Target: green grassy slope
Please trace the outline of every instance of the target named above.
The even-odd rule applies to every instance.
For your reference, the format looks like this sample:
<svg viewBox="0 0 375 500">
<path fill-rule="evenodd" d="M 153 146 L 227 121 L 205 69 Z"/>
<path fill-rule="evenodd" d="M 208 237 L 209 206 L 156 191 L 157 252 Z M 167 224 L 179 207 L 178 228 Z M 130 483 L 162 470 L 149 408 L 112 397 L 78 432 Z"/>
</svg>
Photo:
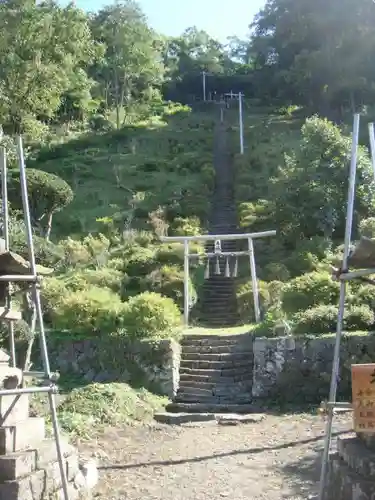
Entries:
<svg viewBox="0 0 375 500">
<path fill-rule="evenodd" d="M 149 212 L 161 205 L 166 207 L 170 221 L 177 216 L 197 216 L 204 222 L 207 216 L 209 197 L 213 181 L 212 156 L 212 146 L 214 119 L 211 114 L 199 113 L 180 113 L 153 124 L 127 127 L 117 132 L 100 135 L 91 135 L 48 150 L 41 151 L 35 160 L 29 162 L 28 166 L 57 174 L 71 185 L 75 193 L 75 198 L 72 204 L 55 218 L 55 233 L 62 235 L 92 232 L 97 228 L 96 219 L 104 217 L 116 217 L 122 220 L 131 210 L 131 203 L 135 193 L 142 193 L 138 198 L 136 223 L 146 219 Z"/>
</svg>

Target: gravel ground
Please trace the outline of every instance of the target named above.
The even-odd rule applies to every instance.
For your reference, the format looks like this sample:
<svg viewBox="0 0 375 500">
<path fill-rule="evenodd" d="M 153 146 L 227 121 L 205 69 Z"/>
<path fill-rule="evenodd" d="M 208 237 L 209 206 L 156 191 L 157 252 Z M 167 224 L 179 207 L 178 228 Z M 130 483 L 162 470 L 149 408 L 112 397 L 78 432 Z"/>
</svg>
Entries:
<svg viewBox="0 0 375 500">
<path fill-rule="evenodd" d="M 267 416 L 260 423 L 231 426 L 208 425 L 177 427 L 158 425 L 147 427 L 127 427 L 120 430 L 110 429 L 97 441 L 80 447 L 85 454 L 96 454 L 100 461 L 99 466 L 100 482 L 93 497 L 103 500 L 208 500 L 228 497 L 232 500 L 280 499 L 303 500 L 316 491 L 319 476 L 320 458 L 324 436 L 324 418 L 304 414 L 302 415 Z M 351 430 L 351 416 L 335 416 L 334 432 L 341 433 Z"/>
</svg>

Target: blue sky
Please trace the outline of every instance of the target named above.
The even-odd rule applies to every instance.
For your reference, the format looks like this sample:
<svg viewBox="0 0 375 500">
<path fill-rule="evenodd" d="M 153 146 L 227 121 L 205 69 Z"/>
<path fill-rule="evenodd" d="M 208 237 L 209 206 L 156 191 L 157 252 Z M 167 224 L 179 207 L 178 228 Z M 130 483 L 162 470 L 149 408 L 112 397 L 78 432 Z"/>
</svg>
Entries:
<svg viewBox="0 0 375 500">
<path fill-rule="evenodd" d="M 230 35 L 245 36 L 248 32 L 248 27 L 254 16 L 264 4 L 266 0 L 236 0 L 232 3 L 222 2 L 223 7 L 219 7 L 221 0 L 137 0 L 147 16 L 152 27 L 158 31 L 170 36 L 179 35 L 187 27 L 196 25 L 197 27 L 206 31 L 213 37 L 223 41 Z M 97 10 L 102 6 L 111 2 L 111 0 L 76 0 L 76 5 L 86 10 Z"/>
</svg>

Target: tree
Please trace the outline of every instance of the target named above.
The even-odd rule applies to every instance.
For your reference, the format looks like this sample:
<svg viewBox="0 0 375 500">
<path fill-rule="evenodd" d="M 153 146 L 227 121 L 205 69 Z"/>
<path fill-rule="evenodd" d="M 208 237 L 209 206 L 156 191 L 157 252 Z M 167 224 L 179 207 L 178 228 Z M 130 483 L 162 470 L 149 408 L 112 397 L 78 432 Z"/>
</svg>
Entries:
<svg viewBox="0 0 375 500">
<path fill-rule="evenodd" d="M 68 184 L 62 179 L 56 175 L 38 170 L 34 169 L 27 169 L 26 174 L 29 202 L 31 216 L 35 225 L 39 225 L 43 218 L 47 220 L 44 234 L 46 239 L 49 240 L 52 227 L 52 222 L 53 214 L 61 210 L 69 204 L 73 199 L 74 195 L 72 190 Z M 19 174 L 19 170 L 11 170 L 9 182 L 9 200 L 14 208 L 19 209 L 23 209 L 22 202 L 21 191 Z"/>
<path fill-rule="evenodd" d="M 273 200 L 273 212 L 272 219 L 276 226 L 280 228 L 280 234 L 289 248 L 293 249 L 299 240 L 320 236 L 332 240 L 343 241 L 345 229 L 347 187 L 351 146 L 351 138 L 342 134 L 339 128 L 328 121 L 314 117 L 307 120 L 302 129 L 302 140 L 299 147 L 292 156 L 286 158 L 285 166 L 281 169 L 277 178 L 273 180 L 269 193 L 269 199 Z M 373 216 L 375 212 L 374 198 L 375 194 L 371 161 L 366 151 L 360 146 L 358 157 L 356 198 L 354 218 L 355 224 L 361 219 Z"/>
<path fill-rule="evenodd" d="M 309 105 L 313 109 L 328 117 L 332 108 L 350 103 L 353 108 L 364 102 L 370 102 L 375 74 L 370 61 L 375 49 L 375 5 L 367 0 L 331 0 L 327 2 L 323 0 L 268 0 L 265 7 L 257 16 L 254 23 L 253 49 L 258 67 L 262 68 L 265 75 L 274 79 L 279 89 L 279 96 Z"/>
<path fill-rule="evenodd" d="M 5 131 L 11 133 L 23 133 L 25 120 L 51 119 L 61 105 L 61 96 L 72 88 L 72 76 L 78 73 L 81 67 L 86 65 L 97 57 L 100 47 L 92 40 L 88 19 L 84 12 L 71 5 L 63 8 L 51 1 L 38 2 L 5 2 L 0 4 L 0 111 Z M 86 77 L 85 84 L 87 91 L 92 86 L 92 82 Z"/>
<path fill-rule="evenodd" d="M 104 58 L 92 68 L 92 75 L 100 83 L 100 93 L 104 98 L 105 106 L 109 108 L 114 107 L 116 111 L 116 121 L 117 129 L 121 127 L 121 114 L 130 102 L 132 94 L 136 89 L 140 92 L 146 88 L 160 85 L 162 81 L 163 67 L 156 40 L 156 36 L 148 26 L 145 17 L 137 3 L 130 0 L 126 0 L 103 8 L 93 18 L 91 24 L 94 35 L 98 42 L 105 44 L 106 48 Z"/>
</svg>

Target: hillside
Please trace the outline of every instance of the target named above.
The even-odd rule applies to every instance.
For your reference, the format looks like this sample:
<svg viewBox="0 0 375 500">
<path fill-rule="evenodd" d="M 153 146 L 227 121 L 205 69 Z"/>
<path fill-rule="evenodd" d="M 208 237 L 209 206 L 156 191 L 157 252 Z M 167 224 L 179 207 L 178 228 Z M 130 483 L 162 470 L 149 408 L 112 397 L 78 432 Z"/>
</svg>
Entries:
<svg viewBox="0 0 375 500">
<path fill-rule="evenodd" d="M 212 163 L 213 127 L 219 115 L 217 105 L 208 103 L 197 111 L 172 105 L 161 118 L 115 132 L 90 135 L 47 150 L 42 150 L 30 166 L 59 176 L 73 186 L 74 201 L 55 218 L 55 237 L 74 236 L 81 238 L 86 234 L 102 232 L 107 236 L 105 264 L 125 274 L 111 290 L 121 292 L 122 298 L 132 297 L 141 292 L 160 292 L 174 299 L 182 307 L 183 274 L 181 245 L 161 245 L 157 237 L 164 234 L 198 234 L 206 231 L 214 176 Z M 305 118 L 301 110 L 281 110 L 254 106 L 250 100 L 245 103 L 245 155 L 239 155 L 238 117 L 237 104 L 234 100 L 225 114 L 230 140 L 229 146 L 234 156 L 235 181 L 234 190 L 241 231 L 277 230 L 277 238 L 256 242 L 257 265 L 263 296 L 263 314 L 275 305 L 269 290 L 269 283 L 286 282 L 303 274 L 327 269 L 343 240 L 347 182 L 347 161 L 351 146 L 346 127 L 342 129 L 319 117 Z M 359 159 L 355 232 L 360 222 L 374 215 L 372 202 L 371 164 L 366 150 L 361 148 Z M 242 322 L 252 320 L 252 306 L 248 262 L 240 266 L 239 295 Z M 191 277 L 195 295 L 203 281 L 204 261 L 193 264 Z M 124 229 L 148 233 L 134 233 L 132 237 L 118 238 Z M 79 265 L 94 270 L 90 262 L 83 260 Z M 275 284 L 277 290 L 276 306 L 283 287 Z M 287 315 L 291 319 L 288 311 L 281 311 L 281 316 Z M 276 320 L 281 317 L 278 310 Z"/>
<path fill-rule="evenodd" d="M 55 229 L 58 235 L 86 234 L 98 229 L 97 219 L 111 217 L 124 228 L 143 229 L 149 213 L 161 206 L 165 208 L 169 222 L 178 217 L 198 217 L 204 225 L 207 218 L 208 204 L 213 181 L 212 158 L 212 135 L 215 113 L 193 113 L 187 108 L 177 106 L 171 110 L 166 107 L 166 112 L 160 120 L 156 118 L 148 123 L 125 127 L 119 131 L 102 134 L 92 134 L 53 148 L 41 151 L 35 160 L 29 162 L 27 166 L 58 175 L 71 185 L 75 194 L 73 201 L 55 221 Z"/>
</svg>

